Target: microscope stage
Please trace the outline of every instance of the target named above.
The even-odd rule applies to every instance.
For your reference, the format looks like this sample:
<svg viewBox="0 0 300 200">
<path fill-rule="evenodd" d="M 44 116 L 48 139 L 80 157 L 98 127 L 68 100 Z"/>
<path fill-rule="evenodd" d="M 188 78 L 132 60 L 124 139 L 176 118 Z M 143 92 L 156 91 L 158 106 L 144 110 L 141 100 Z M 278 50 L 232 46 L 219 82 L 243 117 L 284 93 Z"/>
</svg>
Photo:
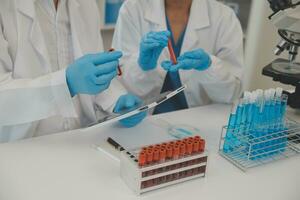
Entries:
<svg viewBox="0 0 300 200">
<path fill-rule="evenodd" d="M 298 63 L 294 63 L 290 68 L 289 63 L 289 61 L 284 59 L 278 58 L 280 59 L 277 59 L 265 67 L 263 69 L 262 74 L 266 76 L 272 77 L 274 81 L 277 81 L 282 83 L 291 85 L 298 86 L 300 81 L 300 64 Z M 299 65 L 299 69 L 298 67 Z"/>
</svg>

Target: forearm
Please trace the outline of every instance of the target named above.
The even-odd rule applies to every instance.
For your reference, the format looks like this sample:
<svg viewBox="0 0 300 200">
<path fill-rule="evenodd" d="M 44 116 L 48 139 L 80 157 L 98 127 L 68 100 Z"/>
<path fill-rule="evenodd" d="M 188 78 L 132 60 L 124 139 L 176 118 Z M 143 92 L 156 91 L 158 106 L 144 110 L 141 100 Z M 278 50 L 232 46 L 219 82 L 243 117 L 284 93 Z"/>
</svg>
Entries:
<svg viewBox="0 0 300 200">
<path fill-rule="evenodd" d="M 1 79 L 0 86 L 0 106 L 1 110 L 0 117 L 0 125 L 12 125 L 26 123 L 43 119 L 53 116 L 58 115 L 65 117 L 77 117 L 65 79 L 65 71 L 63 70 L 49 74 L 33 79 L 13 79 L 9 72 L 0 74 Z"/>
</svg>

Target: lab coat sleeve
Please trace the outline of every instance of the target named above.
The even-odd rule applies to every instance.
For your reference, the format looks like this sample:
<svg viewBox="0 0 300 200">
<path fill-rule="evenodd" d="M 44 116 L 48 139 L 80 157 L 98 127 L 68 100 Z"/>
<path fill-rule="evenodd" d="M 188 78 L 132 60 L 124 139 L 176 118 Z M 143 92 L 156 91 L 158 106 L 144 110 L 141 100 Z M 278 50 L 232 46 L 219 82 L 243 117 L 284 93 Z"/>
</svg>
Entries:
<svg viewBox="0 0 300 200">
<path fill-rule="evenodd" d="M 0 111 L 0 126 L 7 126 L 27 123 L 47 118 L 52 116 L 59 115 L 66 117 L 77 117 L 77 115 L 66 83 L 65 70 L 60 71 L 42 76 L 32 79 L 15 79 L 13 75 L 13 60 L 12 60 L 8 50 L 8 43 L 5 39 L 1 26 L 1 19 L 0 22 Z"/>
<path fill-rule="evenodd" d="M 235 15 L 233 11 L 230 11 L 231 14 L 223 18 L 220 24 L 216 43 L 216 52 L 214 52 L 214 55 L 210 55 L 212 62 L 211 67 L 207 70 L 200 73 L 201 78 L 199 79 L 200 83 L 204 88 L 206 92 L 209 97 L 213 102 L 222 103 L 232 103 L 235 99 L 239 97 L 242 89 L 242 80 L 244 60 L 243 47 L 243 34 L 240 23 Z"/>
<path fill-rule="evenodd" d="M 139 44 L 142 36 L 139 30 L 141 25 L 137 21 L 138 16 L 134 16 L 136 11 L 130 11 L 128 7 L 131 1 L 125 2 L 120 10 L 119 17 L 117 22 L 113 39 L 113 48 L 123 51 L 123 57 L 121 63 L 123 66 L 122 70 L 123 70 L 122 82 L 129 91 L 143 98 L 152 91 L 156 88 L 162 85 L 158 80 L 160 80 L 159 75 L 156 70 L 145 72 L 140 68 L 137 61 L 139 54 Z"/>
</svg>

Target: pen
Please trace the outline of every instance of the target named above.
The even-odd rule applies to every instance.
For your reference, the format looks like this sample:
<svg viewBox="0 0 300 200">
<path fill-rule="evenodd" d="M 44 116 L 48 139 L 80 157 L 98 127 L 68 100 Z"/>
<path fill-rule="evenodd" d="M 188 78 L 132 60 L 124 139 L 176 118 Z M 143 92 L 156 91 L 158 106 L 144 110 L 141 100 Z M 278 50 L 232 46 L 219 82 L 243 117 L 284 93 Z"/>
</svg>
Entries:
<svg viewBox="0 0 300 200">
<path fill-rule="evenodd" d="M 122 71 L 120 66 L 119 64 L 117 68 L 118 70 L 118 76 L 122 76 Z M 115 50 L 112 48 L 111 48 L 107 51 L 112 52 Z"/>
<path fill-rule="evenodd" d="M 170 58 L 173 64 L 177 64 L 177 60 L 172 46 L 171 40 L 169 38 L 168 43 L 168 49 L 170 54 Z"/>
<path fill-rule="evenodd" d="M 114 140 L 112 138 L 108 137 L 107 142 L 111 145 L 116 149 L 119 151 L 124 151 L 125 149 L 118 143 Z"/>
</svg>

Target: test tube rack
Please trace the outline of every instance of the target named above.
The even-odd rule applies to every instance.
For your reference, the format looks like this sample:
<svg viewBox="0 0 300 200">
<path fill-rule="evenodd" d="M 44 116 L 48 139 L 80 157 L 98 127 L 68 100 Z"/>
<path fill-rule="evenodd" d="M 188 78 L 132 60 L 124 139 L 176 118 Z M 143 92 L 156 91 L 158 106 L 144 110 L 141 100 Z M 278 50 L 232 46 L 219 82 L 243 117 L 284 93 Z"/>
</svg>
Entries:
<svg viewBox="0 0 300 200">
<path fill-rule="evenodd" d="M 257 129 L 253 130 L 246 126 L 241 126 L 238 128 L 230 128 L 227 126 L 223 127 L 220 141 L 219 150 L 220 155 L 245 172 L 249 169 L 255 167 L 291 157 L 296 155 L 300 155 L 300 127 L 299 123 L 286 119 L 284 124 L 282 128 L 275 132 L 266 132 L 270 126 L 270 124 L 260 127 L 261 132 L 258 132 Z M 227 136 L 230 135 L 230 138 Z"/>
<path fill-rule="evenodd" d="M 207 154 L 205 151 L 205 140 L 198 136 L 178 140 L 170 141 L 165 143 L 152 145 L 127 151 L 126 150 L 121 153 L 121 165 L 120 169 L 121 177 L 125 182 L 137 195 L 154 190 L 175 184 L 181 183 L 196 178 L 204 177 L 206 172 L 207 158 Z"/>
</svg>

